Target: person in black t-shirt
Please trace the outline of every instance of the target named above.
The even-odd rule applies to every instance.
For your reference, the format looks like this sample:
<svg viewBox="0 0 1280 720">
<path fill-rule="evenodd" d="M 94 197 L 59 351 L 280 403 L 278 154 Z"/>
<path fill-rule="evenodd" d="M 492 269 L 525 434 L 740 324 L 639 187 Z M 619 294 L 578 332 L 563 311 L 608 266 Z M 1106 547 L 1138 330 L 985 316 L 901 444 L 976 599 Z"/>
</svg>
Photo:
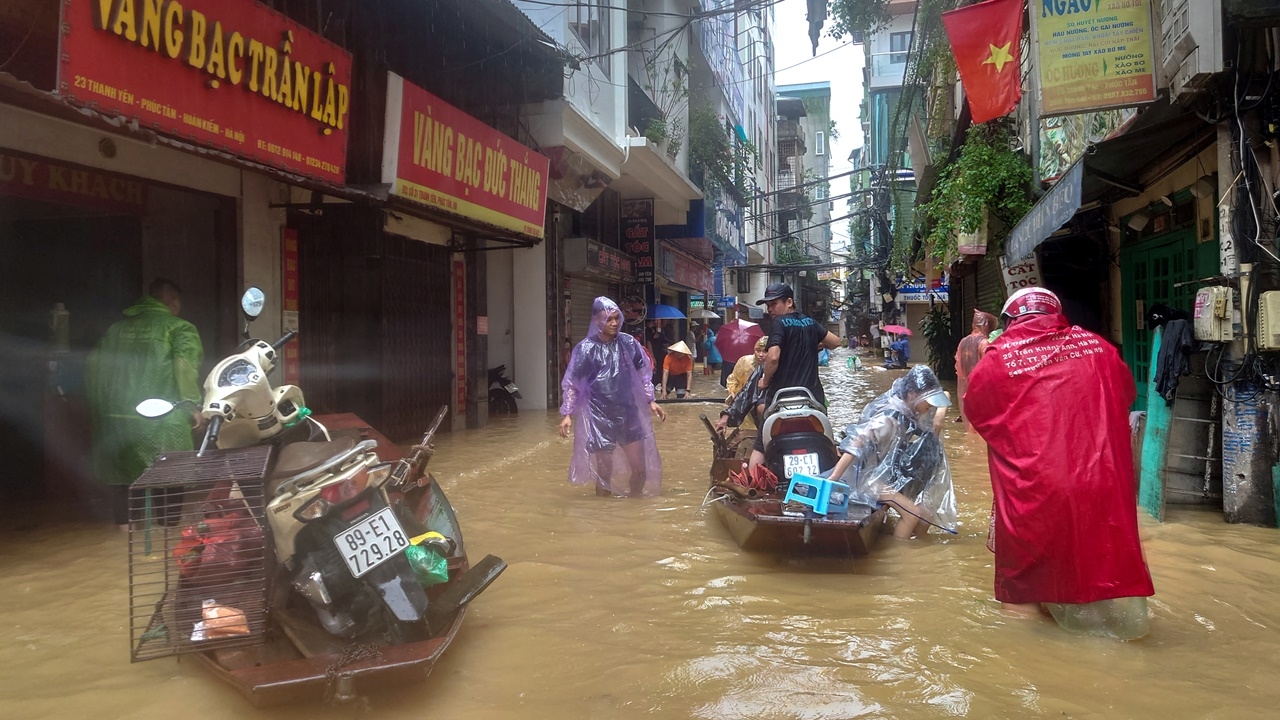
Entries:
<svg viewBox="0 0 1280 720">
<path fill-rule="evenodd" d="M 825 395 L 818 373 L 818 354 L 820 348 L 834 349 L 840 345 L 839 337 L 796 310 L 792 288 L 784 283 L 774 283 L 767 288 L 764 298 L 756 303 L 765 305 L 772 320 L 772 330 L 769 337 L 764 373 L 758 382 L 758 387 L 766 392 L 761 412 L 771 404 L 778 390 L 791 387 L 806 387 L 819 402 L 826 403 Z M 762 434 L 758 434 L 750 463 L 753 467 L 763 461 L 763 447 Z"/>
</svg>

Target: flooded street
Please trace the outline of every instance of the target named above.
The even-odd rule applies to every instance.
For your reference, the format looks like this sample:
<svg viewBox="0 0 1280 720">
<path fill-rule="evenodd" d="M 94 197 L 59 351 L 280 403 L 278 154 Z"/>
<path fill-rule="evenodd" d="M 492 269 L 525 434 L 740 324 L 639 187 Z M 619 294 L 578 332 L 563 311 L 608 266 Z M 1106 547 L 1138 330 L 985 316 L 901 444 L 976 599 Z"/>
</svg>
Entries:
<svg viewBox="0 0 1280 720">
<path fill-rule="evenodd" d="M 647 501 L 604 499 L 564 481 L 572 444 L 555 436 L 555 413 L 495 419 L 487 429 L 455 433 L 439 440 L 431 468 L 455 505 L 473 563 L 490 552 L 506 559 L 510 569 L 474 603 L 460 634 L 432 675 L 414 687 L 372 699 L 367 707 L 310 707 L 256 711 L 192 660 L 129 664 L 125 536 L 113 527 L 6 516 L 0 544 L 5 590 L 0 596 L 0 718 L 449 718 L 802 718 L 1271 718 L 1280 702 L 1274 659 L 1280 655 L 1280 537 L 1276 530 L 1225 525 L 1219 513 L 1172 511 L 1165 525 L 1141 515 L 1140 528 L 1156 588 L 1151 635 L 1131 643 L 1070 635 L 1046 620 L 1006 619 L 992 597 L 991 556 L 985 546 L 990 490 L 983 443 L 948 421 L 945 441 L 953 470 L 961 518 L 960 535 L 902 542 L 885 537 L 869 557 L 854 561 L 797 561 L 742 553 L 702 503 L 707 486 L 710 446 L 697 415 L 716 412 L 713 404 L 666 405 L 670 417 L 657 431 L 665 468 L 662 496 Z M 899 373 L 845 370 L 845 351 L 838 351 L 824 375 L 836 425 L 842 425 Z"/>
</svg>

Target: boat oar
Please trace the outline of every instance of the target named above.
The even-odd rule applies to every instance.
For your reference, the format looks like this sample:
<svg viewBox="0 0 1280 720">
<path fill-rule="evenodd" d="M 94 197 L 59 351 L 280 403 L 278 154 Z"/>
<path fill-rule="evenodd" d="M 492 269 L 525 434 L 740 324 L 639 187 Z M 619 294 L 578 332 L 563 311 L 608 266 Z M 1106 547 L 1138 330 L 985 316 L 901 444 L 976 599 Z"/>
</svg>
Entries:
<svg viewBox="0 0 1280 720">
<path fill-rule="evenodd" d="M 701 413 L 699 417 L 709 433 L 713 444 L 713 450 L 716 458 L 731 456 L 725 440 L 715 429 L 705 413 Z"/>
</svg>

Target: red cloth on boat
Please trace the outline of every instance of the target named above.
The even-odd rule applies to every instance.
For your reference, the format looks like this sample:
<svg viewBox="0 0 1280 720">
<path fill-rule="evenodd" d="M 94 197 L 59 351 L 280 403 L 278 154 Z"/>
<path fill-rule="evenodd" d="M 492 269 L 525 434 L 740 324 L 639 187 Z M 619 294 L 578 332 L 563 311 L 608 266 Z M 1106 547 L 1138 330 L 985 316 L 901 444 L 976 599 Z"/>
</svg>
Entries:
<svg viewBox="0 0 1280 720">
<path fill-rule="evenodd" d="M 1005 603 L 1045 602 L 1079 604 L 1114 598 L 1155 594 L 1137 530 L 1134 474 L 1127 417 L 1136 392 L 1132 376 L 1114 348 L 1097 334 L 1070 325 L 1059 312 L 1018 319 L 991 345 L 970 376 L 964 407 L 968 418 L 987 443 L 994 502 L 995 597 Z"/>
</svg>

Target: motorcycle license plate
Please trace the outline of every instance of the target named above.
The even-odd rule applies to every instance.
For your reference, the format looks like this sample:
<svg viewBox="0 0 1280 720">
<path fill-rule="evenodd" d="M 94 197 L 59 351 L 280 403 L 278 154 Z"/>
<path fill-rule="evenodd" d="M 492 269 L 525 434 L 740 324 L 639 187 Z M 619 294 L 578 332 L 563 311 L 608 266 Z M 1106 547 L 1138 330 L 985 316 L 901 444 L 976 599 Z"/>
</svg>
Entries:
<svg viewBox="0 0 1280 720">
<path fill-rule="evenodd" d="M 820 471 L 818 461 L 818 457 L 817 453 L 804 453 L 806 454 L 783 455 L 783 466 L 785 478 L 791 479 L 796 473 L 811 476 L 817 476 Z"/>
<path fill-rule="evenodd" d="M 334 536 L 333 541 L 345 561 L 352 576 L 357 578 L 402 552 L 410 545 L 409 539 L 390 508 L 383 509 L 344 531 Z"/>
</svg>

